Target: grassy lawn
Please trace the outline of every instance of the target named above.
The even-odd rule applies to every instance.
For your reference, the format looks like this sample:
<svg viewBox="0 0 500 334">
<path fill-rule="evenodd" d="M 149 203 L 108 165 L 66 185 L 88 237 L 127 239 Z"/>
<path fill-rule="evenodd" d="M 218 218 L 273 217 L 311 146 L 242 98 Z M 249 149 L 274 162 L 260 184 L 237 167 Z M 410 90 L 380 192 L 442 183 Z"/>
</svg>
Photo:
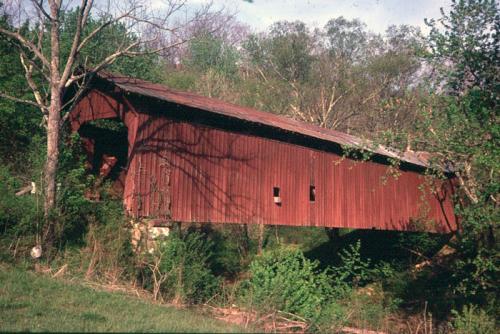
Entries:
<svg viewBox="0 0 500 334">
<path fill-rule="evenodd" d="M 213 319 L 190 310 L 180 310 L 170 307 L 152 304 L 124 294 L 98 291 L 76 284 L 68 283 L 5 266 L 0 265 L 0 332 L 7 331 L 54 331 L 127 332 L 241 332 L 245 329 Z"/>
</svg>

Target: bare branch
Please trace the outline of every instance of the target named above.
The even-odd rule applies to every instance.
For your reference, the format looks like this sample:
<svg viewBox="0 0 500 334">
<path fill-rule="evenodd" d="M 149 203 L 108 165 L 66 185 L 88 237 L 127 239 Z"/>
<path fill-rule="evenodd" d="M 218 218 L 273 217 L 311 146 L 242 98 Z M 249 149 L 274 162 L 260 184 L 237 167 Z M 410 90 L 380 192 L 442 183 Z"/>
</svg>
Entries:
<svg viewBox="0 0 500 334">
<path fill-rule="evenodd" d="M 86 44 L 96 35 L 101 31 L 112 24 L 117 22 L 124 18 L 129 16 L 136 8 L 137 7 L 135 7 L 124 13 L 104 23 L 95 29 L 81 41 L 76 51 L 77 53 L 81 51 Z"/>
<path fill-rule="evenodd" d="M 33 79 L 32 75 L 33 69 L 33 65 L 31 64 L 26 64 L 25 55 L 23 52 L 20 55 L 20 60 L 22 65 L 25 70 L 25 78 L 33 93 L 36 101 L 39 106 L 44 114 L 48 113 L 48 109 L 44 100 L 37 85 Z"/>
<path fill-rule="evenodd" d="M 69 77 L 73 68 L 73 65 L 75 61 L 79 46 L 83 28 L 92 6 L 93 2 L 92 0 L 82 0 L 81 7 L 77 18 L 76 29 L 73 40 L 72 44 L 61 79 L 59 84 L 60 88 L 65 87 L 65 84 Z"/>
<path fill-rule="evenodd" d="M 187 42 L 187 40 L 183 40 L 178 42 L 154 49 L 150 50 L 146 49 L 141 51 L 127 51 L 122 55 L 129 56 L 136 56 L 145 55 L 156 54 L 168 49 L 170 49 L 185 43 Z M 139 43 L 140 44 L 147 43 L 147 40 L 145 43 L 144 41 Z"/>
<path fill-rule="evenodd" d="M 14 39 L 18 40 L 21 44 L 21 45 L 29 50 L 35 54 L 38 59 L 47 67 L 50 68 L 50 65 L 46 57 L 42 54 L 40 49 L 39 49 L 30 41 L 29 41 L 20 34 L 18 32 L 14 32 L 0 27 L 0 33 L 1 33 Z"/>
<path fill-rule="evenodd" d="M 26 104 L 39 108 L 41 108 L 42 107 L 35 102 L 30 100 L 29 100 L 18 98 L 7 94 L 2 92 L 0 92 L 0 97 L 16 102 Z"/>
<path fill-rule="evenodd" d="M 38 1 L 34 0 L 31 0 L 31 1 L 40 12 L 44 16 L 50 20 L 52 21 L 52 18 L 47 12 L 44 8 L 43 5 L 43 0 Z"/>
</svg>

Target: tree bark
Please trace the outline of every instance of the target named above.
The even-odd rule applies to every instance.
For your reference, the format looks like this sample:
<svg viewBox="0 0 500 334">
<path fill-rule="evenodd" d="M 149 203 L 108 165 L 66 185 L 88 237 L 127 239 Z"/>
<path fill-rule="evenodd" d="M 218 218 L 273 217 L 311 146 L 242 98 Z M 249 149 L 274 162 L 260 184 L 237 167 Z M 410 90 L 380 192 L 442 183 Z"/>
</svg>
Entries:
<svg viewBox="0 0 500 334">
<path fill-rule="evenodd" d="M 58 19 L 59 11 L 59 4 L 55 1 L 49 1 L 52 20 L 50 33 L 51 43 L 50 76 L 50 104 L 48 113 L 47 128 L 47 156 L 44 170 L 45 178 L 45 197 L 44 210 L 46 225 L 42 241 L 49 249 L 54 239 L 54 222 L 51 216 L 51 212 L 55 208 L 56 202 L 56 177 L 58 165 L 61 111 L 62 101 L 62 89 L 60 84 L 59 59 L 60 44 L 59 23 Z"/>
<path fill-rule="evenodd" d="M 46 187 L 45 202 L 45 218 L 49 216 L 51 210 L 55 207 L 56 201 L 56 176 L 59 154 L 59 139 L 60 135 L 59 131 L 60 115 L 59 111 L 61 104 L 59 97 L 57 97 L 58 93 L 54 92 L 55 97 L 52 98 L 51 105 L 49 111 L 47 129 L 47 156 L 44 170 Z"/>
</svg>

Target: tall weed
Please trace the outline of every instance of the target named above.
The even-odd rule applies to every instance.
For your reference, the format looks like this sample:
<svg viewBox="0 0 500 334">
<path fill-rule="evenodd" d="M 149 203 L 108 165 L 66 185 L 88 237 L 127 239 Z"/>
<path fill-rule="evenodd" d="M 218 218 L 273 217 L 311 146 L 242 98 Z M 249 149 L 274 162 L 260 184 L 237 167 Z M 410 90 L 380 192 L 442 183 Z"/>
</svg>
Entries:
<svg viewBox="0 0 500 334">
<path fill-rule="evenodd" d="M 461 312 L 455 311 L 457 310 L 452 310 L 453 319 L 450 325 L 455 334 L 491 334 L 498 333 L 495 323 L 495 320 L 491 317 L 483 310 L 479 309 L 472 305 L 464 306 Z"/>
</svg>

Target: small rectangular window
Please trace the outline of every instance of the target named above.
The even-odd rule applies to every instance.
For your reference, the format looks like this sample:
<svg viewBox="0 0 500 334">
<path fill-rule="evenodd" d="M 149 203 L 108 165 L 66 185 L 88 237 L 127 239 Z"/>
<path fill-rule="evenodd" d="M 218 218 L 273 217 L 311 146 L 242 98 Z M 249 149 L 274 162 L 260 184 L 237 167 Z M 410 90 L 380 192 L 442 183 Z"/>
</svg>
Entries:
<svg viewBox="0 0 500 334">
<path fill-rule="evenodd" d="M 280 205 L 281 205 L 280 188 L 278 187 L 273 187 L 273 199 L 275 204 Z"/>
<path fill-rule="evenodd" d="M 309 193 L 310 201 L 311 202 L 315 202 L 316 196 L 315 186 L 311 184 Z"/>
</svg>

